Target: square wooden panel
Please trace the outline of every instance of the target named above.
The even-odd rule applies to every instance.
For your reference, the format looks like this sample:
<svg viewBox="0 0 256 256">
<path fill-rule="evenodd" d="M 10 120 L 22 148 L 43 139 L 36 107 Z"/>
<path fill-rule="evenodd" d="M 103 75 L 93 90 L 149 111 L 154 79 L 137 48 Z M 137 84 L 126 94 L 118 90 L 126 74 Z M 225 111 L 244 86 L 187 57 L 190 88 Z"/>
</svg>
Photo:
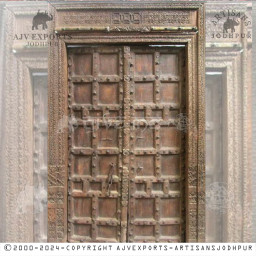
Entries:
<svg viewBox="0 0 256 256">
<path fill-rule="evenodd" d="M 90 83 L 75 83 L 73 84 L 74 96 L 74 103 L 81 104 L 92 104 L 92 84 Z"/>
<path fill-rule="evenodd" d="M 161 236 L 167 237 L 180 236 L 181 226 L 176 224 L 171 224 L 173 225 L 161 225 L 160 228 L 160 232 Z"/>
<path fill-rule="evenodd" d="M 161 182 L 153 182 L 152 185 L 152 193 L 162 193 L 163 191 L 163 183 Z"/>
<path fill-rule="evenodd" d="M 74 141 L 73 145 L 76 147 L 92 147 L 92 128 L 90 127 L 76 126 L 78 127 L 74 127 Z"/>
<path fill-rule="evenodd" d="M 163 119 L 163 110 L 161 110 L 153 109 L 152 111 L 151 118 L 154 119 L 159 119 L 157 120 L 162 119 Z"/>
<path fill-rule="evenodd" d="M 84 75 L 91 75 L 92 73 L 92 54 L 74 54 L 73 57 L 73 75 L 79 75 L 77 76 Z"/>
<path fill-rule="evenodd" d="M 155 215 L 155 199 L 151 198 L 138 198 L 136 199 L 135 200 L 135 219 L 154 219 Z"/>
<path fill-rule="evenodd" d="M 79 197 L 75 197 L 73 198 L 72 199 L 73 217 L 78 218 L 86 217 L 90 217 L 91 216 L 92 206 L 92 202 L 91 198 Z"/>
<path fill-rule="evenodd" d="M 74 191 L 83 192 L 83 182 L 81 181 L 76 181 L 78 182 L 74 181 L 71 183 L 72 189 L 72 193 Z"/>
<path fill-rule="evenodd" d="M 89 116 L 85 115 L 84 114 L 84 118 L 88 117 L 90 120 L 90 118 L 95 119 L 93 118 L 98 119 L 103 117 L 103 111 L 99 110 L 90 110 L 89 112 Z"/>
<path fill-rule="evenodd" d="M 91 165 L 92 167 L 91 160 L 92 162 L 91 156 L 85 155 L 76 155 L 72 157 L 72 175 L 78 176 L 91 175 Z"/>
<path fill-rule="evenodd" d="M 137 193 L 146 192 L 146 183 L 136 183 L 135 186 L 136 192 L 134 193 L 139 192 Z"/>
<path fill-rule="evenodd" d="M 153 66 L 153 54 L 145 54 L 141 53 L 143 54 L 135 54 L 135 66 L 134 71 L 135 69 L 135 75 L 152 75 L 154 71 Z"/>
<path fill-rule="evenodd" d="M 165 148 L 180 147 L 181 143 L 180 131 L 175 127 L 169 127 L 165 126 L 160 128 L 160 144 L 161 148 Z"/>
<path fill-rule="evenodd" d="M 90 182 L 90 184 L 88 192 L 101 192 L 102 190 L 102 182 Z"/>
<path fill-rule="evenodd" d="M 139 156 L 139 155 L 135 157 L 135 171 L 138 177 L 139 176 L 155 176 L 155 156 L 153 155 L 145 155 Z"/>
<path fill-rule="evenodd" d="M 160 208 L 160 218 L 171 218 L 180 217 L 180 207 L 181 203 L 179 198 L 163 198 L 161 199 Z"/>
<path fill-rule="evenodd" d="M 177 104 L 180 103 L 179 83 L 164 83 L 162 82 L 160 86 L 160 98 L 161 102 L 169 104 L 173 103 Z"/>
<path fill-rule="evenodd" d="M 151 225 L 135 225 L 134 228 L 134 233 L 135 239 L 138 238 L 144 239 L 149 238 L 154 238 L 155 232 L 155 227 Z"/>
<path fill-rule="evenodd" d="M 145 117 L 145 111 L 140 109 L 138 109 L 134 111 L 134 117 L 137 119 L 144 119 Z"/>
<path fill-rule="evenodd" d="M 99 83 L 99 104 L 118 104 L 119 102 L 119 84 L 117 83 Z"/>
<path fill-rule="evenodd" d="M 108 175 L 110 171 L 111 165 L 113 162 L 113 175 L 118 175 L 118 155 L 99 155 L 98 158 L 98 175 L 103 175 L 107 176 Z"/>
<path fill-rule="evenodd" d="M 104 53 L 105 54 L 100 54 L 99 59 L 99 74 L 102 75 L 118 75 L 119 73 L 119 66 L 118 61 L 119 63 L 119 58 L 118 54 Z"/>
<path fill-rule="evenodd" d="M 99 238 L 104 238 L 104 239 L 117 241 L 117 237 L 118 227 L 116 226 L 110 226 L 102 225 L 98 225 L 97 228 L 97 233 L 99 234 L 97 234 Z"/>
<path fill-rule="evenodd" d="M 154 148 L 155 145 L 154 140 L 154 128 L 152 127 L 135 127 L 135 135 L 136 133 L 135 142 L 135 148 Z"/>
<path fill-rule="evenodd" d="M 178 75 L 178 56 L 177 54 L 173 54 L 164 53 L 160 54 L 160 73 L 164 75 Z"/>
<path fill-rule="evenodd" d="M 76 236 L 83 238 L 91 238 L 91 232 L 92 228 L 91 225 L 83 224 L 72 224 L 73 230 L 73 235 Z"/>
<path fill-rule="evenodd" d="M 180 155 L 161 155 L 161 175 L 164 176 L 171 176 L 175 175 L 180 176 Z"/>
<path fill-rule="evenodd" d="M 141 83 L 143 82 L 138 82 L 136 83 L 135 84 L 135 103 L 153 103 L 154 101 L 154 86 L 153 82 Z"/>
<path fill-rule="evenodd" d="M 117 110 L 109 110 L 108 114 L 106 116 L 110 118 L 115 118 L 119 119 L 122 117 L 120 116 L 119 115 L 119 111 Z"/>
<path fill-rule="evenodd" d="M 98 147 L 101 148 L 109 148 L 118 147 L 118 129 L 115 128 L 117 127 L 99 127 L 98 132 Z"/>
<path fill-rule="evenodd" d="M 101 218 L 112 218 L 116 219 L 117 218 L 117 214 L 118 206 L 117 204 L 118 202 L 116 198 L 99 198 L 98 201 L 98 217 Z"/>
</svg>

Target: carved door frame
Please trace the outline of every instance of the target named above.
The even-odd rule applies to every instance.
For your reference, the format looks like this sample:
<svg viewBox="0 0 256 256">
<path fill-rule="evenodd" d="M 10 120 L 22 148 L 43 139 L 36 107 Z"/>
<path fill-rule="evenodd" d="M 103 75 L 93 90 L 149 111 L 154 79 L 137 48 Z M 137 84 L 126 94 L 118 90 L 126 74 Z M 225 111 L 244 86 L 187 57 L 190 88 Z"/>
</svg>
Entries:
<svg viewBox="0 0 256 256">
<path fill-rule="evenodd" d="M 222 71 L 224 80 L 223 86 L 222 90 L 225 96 L 223 99 L 223 113 L 225 122 L 222 127 L 224 139 L 222 143 L 223 145 L 223 168 L 224 172 L 223 183 L 226 187 L 227 191 L 227 199 L 226 212 L 223 213 L 223 223 L 225 224 L 220 227 L 223 233 L 223 242 L 236 242 L 240 241 L 245 242 L 250 242 L 252 230 L 252 203 L 251 201 L 252 193 L 251 189 L 252 175 L 250 151 L 251 134 L 249 121 L 250 111 L 250 92 L 252 84 L 251 79 L 251 65 L 249 65 L 252 57 L 252 47 L 251 38 L 243 38 L 239 37 L 234 40 L 223 38 L 212 40 L 212 33 L 217 34 L 219 29 L 211 25 L 211 18 L 225 6 L 221 3 L 217 4 L 215 3 L 211 5 L 209 3 L 206 12 L 207 19 L 205 24 L 209 25 L 208 34 L 206 33 L 207 42 L 206 46 L 205 69 L 211 71 Z M 252 8 L 245 5 L 233 3 L 231 8 L 244 14 L 249 13 Z M 242 34 L 246 34 L 251 30 L 242 23 L 239 28 Z M 234 214 L 234 206 L 236 209 L 236 214 Z M 206 118 L 206 130 L 208 125 Z"/>
<path fill-rule="evenodd" d="M 50 45 L 49 81 L 48 144 L 48 242 L 66 242 L 68 226 L 67 213 L 67 202 L 68 198 L 67 187 L 69 165 L 68 158 L 68 85 L 67 68 L 69 64 L 67 58 L 67 45 L 76 44 L 123 44 L 140 43 L 181 44 L 185 45 L 186 59 L 186 99 L 187 117 L 190 123 L 187 127 L 186 142 L 185 184 L 186 194 L 186 242 L 203 242 L 205 238 L 205 143 L 204 80 L 204 7 L 202 3 L 190 3 L 144 2 L 138 3 L 134 2 L 116 3 L 94 3 L 54 3 L 52 10 L 54 18 L 50 30 L 57 35 Z M 144 24 L 142 20 L 134 19 L 133 14 L 141 16 L 145 12 L 153 12 L 153 17 L 158 16 L 158 21 L 150 25 Z M 133 22 L 125 19 L 121 21 L 116 19 L 118 12 L 123 17 L 125 13 L 130 13 L 128 17 L 133 16 Z M 97 11 L 97 15 L 91 16 L 96 19 L 91 25 L 84 15 Z M 105 18 L 110 20 L 109 26 L 102 27 L 106 23 L 101 21 Z M 85 19 L 75 19 L 83 14 Z M 77 25 L 80 20 L 83 24 Z M 103 16 L 99 16 L 102 11 Z M 165 21 L 161 24 L 163 18 Z"/>
</svg>

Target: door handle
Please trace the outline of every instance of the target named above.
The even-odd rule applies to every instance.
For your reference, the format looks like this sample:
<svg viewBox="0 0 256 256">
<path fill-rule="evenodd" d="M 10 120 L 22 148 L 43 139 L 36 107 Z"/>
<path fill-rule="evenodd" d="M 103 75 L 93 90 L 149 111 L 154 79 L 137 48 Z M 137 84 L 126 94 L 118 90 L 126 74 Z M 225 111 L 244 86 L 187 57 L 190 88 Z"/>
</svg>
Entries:
<svg viewBox="0 0 256 256">
<path fill-rule="evenodd" d="M 107 180 L 108 185 L 107 186 L 107 193 L 110 194 L 110 188 L 112 184 L 113 180 L 114 167 L 114 163 L 112 163 L 111 162 L 110 167 Z"/>
<path fill-rule="evenodd" d="M 136 172 L 138 173 L 142 171 L 143 170 L 143 166 L 138 166 Z"/>
</svg>

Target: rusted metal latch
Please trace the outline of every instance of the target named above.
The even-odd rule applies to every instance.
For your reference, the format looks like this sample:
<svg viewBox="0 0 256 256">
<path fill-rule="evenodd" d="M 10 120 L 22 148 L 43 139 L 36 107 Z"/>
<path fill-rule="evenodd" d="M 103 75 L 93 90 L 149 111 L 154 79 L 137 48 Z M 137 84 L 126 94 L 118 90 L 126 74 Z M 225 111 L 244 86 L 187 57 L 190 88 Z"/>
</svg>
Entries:
<svg viewBox="0 0 256 256">
<path fill-rule="evenodd" d="M 110 166 L 109 172 L 107 180 L 108 185 L 107 189 L 107 193 L 110 194 L 110 188 L 112 184 L 113 180 L 114 167 L 114 163 L 111 163 Z"/>
<path fill-rule="evenodd" d="M 138 173 L 143 170 L 143 166 L 138 166 L 136 172 Z"/>
</svg>

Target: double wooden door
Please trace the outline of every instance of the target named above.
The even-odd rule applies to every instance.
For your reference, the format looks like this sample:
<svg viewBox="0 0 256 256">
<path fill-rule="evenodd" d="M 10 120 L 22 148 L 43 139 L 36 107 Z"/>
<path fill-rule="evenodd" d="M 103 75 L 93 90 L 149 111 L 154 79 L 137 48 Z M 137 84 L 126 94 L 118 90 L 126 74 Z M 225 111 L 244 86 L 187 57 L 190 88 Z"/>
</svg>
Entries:
<svg viewBox="0 0 256 256">
<path fill-rule="evenodd" d="M 185 74 L 183 48 L 159 45 L 128 46 L 111 45 L 113 46 L 94 46 L 72 47 L 68 48 L 69 118 L 69 155 L 68 164 L 69 168 L 68 197 L 68 242 L 179 242 L 185 240 L 185 205 L 184 182 L 185 158 L 185 131 L 180 123 L 185 111 Z"/>
</svg>

